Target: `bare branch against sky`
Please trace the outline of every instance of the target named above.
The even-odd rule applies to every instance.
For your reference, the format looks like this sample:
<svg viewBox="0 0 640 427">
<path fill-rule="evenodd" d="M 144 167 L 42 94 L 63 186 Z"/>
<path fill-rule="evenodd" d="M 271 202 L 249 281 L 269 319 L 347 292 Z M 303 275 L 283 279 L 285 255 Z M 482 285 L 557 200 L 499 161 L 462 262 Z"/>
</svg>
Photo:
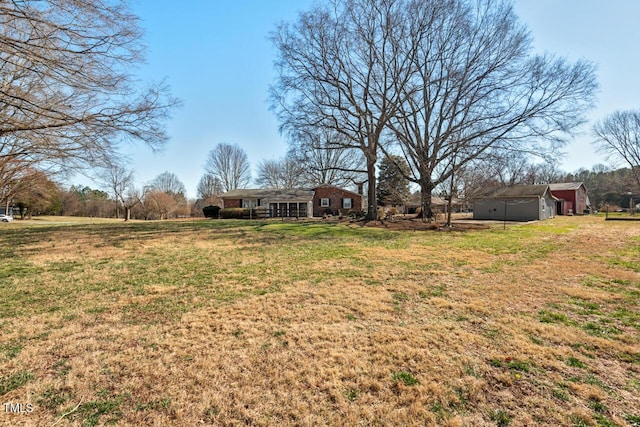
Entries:
<svg viewBox="0 0 640 427">
<path fill-rule="evenodd" d="M 143 47 L 138 18 L 130 11 L 126 1 L 96 1 L 50 0 L 46 2 L 34 1 L 0 1 L 1 30 L 0 38 L 0 163 L 17 165 L 32 164 L 75 168 L 102 163 L 117 156 L 123 142 L 141 142 L 155 150 L 160 149 L 169 138 L 163 124 L 179 101 L 170 96 L 166 84 L 144 85 L 134 79 L 133 68 L 143 61 Z"/>
</svg>

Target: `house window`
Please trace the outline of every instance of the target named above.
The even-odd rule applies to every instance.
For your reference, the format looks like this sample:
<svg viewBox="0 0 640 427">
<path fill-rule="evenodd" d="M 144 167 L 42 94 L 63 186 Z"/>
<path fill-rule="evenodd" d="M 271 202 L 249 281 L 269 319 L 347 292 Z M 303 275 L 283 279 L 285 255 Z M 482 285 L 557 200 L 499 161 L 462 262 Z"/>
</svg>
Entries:
<svg viewBox="0 0 640 427">
<path fill-rule="evenodd" d="M 250 209 L 259 206 L 259 201 L 256 199 L 243 199 L 242 202 L 242 207 L 245 209 Z"/>
<path fill-rule="evenodd" d="M 330 199 L 328 198 L 321 198 L 320 201 L 320 206 L 323 207 L 329 207 L 330 205 Z"/>
<path fill-rule="evenodd" d="M 350 198 L 343 198 L 342 203 L 344 209 L 351 209 L 352 207 L 352 199 Z"/>
</svg>

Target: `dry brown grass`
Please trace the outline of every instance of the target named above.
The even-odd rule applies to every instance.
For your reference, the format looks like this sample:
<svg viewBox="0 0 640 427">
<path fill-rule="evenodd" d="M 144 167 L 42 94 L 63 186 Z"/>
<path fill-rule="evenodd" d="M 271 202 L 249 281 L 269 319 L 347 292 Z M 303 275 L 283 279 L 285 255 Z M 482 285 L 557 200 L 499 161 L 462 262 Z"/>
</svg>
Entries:
<svg viewBox="0 0 640 427">
<path fill-rule="evenodd" d="M 394 231 L 321 224 L 202 222 L 74 225 L 30 228 L 17 223 L 0 234 L 3 258 L 11 261 L 0 268 L 4 301 L 0 307 L 0 402 L 33 403 L 32 414 L 0 414 L 0 425 L 99 425 L 111 422 L 123 425 L 479 425 L 638 425 L 640 418 L 640 228 L 630 223 L 606 223 L 598 217 L 572 217 L 521 227 L 453 233 Z"/>
</svg>

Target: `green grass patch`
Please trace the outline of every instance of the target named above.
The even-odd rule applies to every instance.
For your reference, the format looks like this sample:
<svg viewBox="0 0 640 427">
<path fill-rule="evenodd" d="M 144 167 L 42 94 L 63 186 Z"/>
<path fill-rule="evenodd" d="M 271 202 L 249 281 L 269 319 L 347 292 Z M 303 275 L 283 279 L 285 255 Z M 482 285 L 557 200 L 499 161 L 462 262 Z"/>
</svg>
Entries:
<svg viewBox="0 0 640 427">
<path fill-rule="evenodd" d="M 586 365 L 578 359 L 574 357 L 571 356 L 567 358 L 566 363 L 569 366 L 573 367 L 582 368 L 582 369 L 586 368 Z"/>
<path fill-rule="evenodd" d="M 0 353 L 6 360 L 10 360 L 16 357 L 24 347 L 20 339 L 14 339 L 16 340 L 11 340 L 3 344 L 0 344 Z"/>
<path fill-rule="evenodd" d="M 441 422 L 451 417 L 452 413 L 451 409 L 447 407 L 440 402 L 434 402 L 430 407 L 430 411 L 435 415 L 437 422 Z"/>
<path fill-rule="evenodd" d="M 45 408 L 52 411 L 56 411 L 59 406 L 63 405 L 73 399 L 74 397 L 73 393 L 68 390 L 64 389 L 48 389 L 39 396 L 36 400 L 37 405 Z"/>
<path fill-rule="evenodd" d="M 112 398 L 105 398 L 93 401 L 82 403 L 78 408 L 69 418 L 70 420 L 78 419 L 82 419 L 82 425 L 88 427 L 103 425 L 117 424 L 122 416 L 121 406 L 124 399 L 124 396 L 117 396 Z"/>
<path fill-rule="evenodd" d="M 446 296 L 446 290 L 447 288 L 445 284 L 440 284 L 438 285 L 434 285 L 425 287 L 424 289 L 419 291 L 419 296 L 422 298 L 438 297 L 442 297 Z"/>
<path fill-rule="evenodd" d="M 530 372 L 532 367 L 532 363 L 523 361 L 513 359 L 515 360 L 511 360 L 507 361 L 506 367 L 511 370 L 522 372 Z"/>
<path fill-rule="evenodd" d="M 490 366 L 498 368 L 504 368 L 508 369 L 512 371 L 521 372 L 530 372 L 534 366 L 529 362 L 528 362 L 508 357 L 504 359 L 490 359 L 488 362 Z"/>
<path fill-rule="evenodd" d="M 596 412 L 602 414 L 608 412 L 608 411 L 607 407 L 598 399 L 593 398 L 589 399 L 589 406 Z"/>
<path fill-rule="evenodd" d="M 360 393 L 361 392 L 357 389 L 349 389 L 345 392 L 345 396 L 350 402 L 354 402 L 357 398 Z"/>
<path fill-rule="evenodd" d="M 640 310 L 631 310 L 626 307 L 620 307 L 611 312 L 611 317 L 619 320 L 623 325 L 635 328 L 640 330 Z"/>
<path fill-rule="evenodd" d="M 626 352 L 618 354 L 619 359 L 625 362 L 640 365 L 640 353 L 633 353 Z"/>
<path fill-rule="evenodd" d="M 0 265 L 0 289 L 2 289 L 9 283 L 16 279 L 27 277 L 41 270 L 28 262 L 22 260 L 10 259 L 5 258 Z"/>
<path fill-rule="evenodd" d="M 567 325 L 571 325 L 572 323 L 566 315 L 562 313 L 555 312 L 544 310 L 540 310 L 538 313 L 538 320 L 543 323 L 555 323 Z"/>
<path fill-rule="evenodd" d="M 0 377 L 0 396 L 4 395 L 22 386 L 31 380 L 34 377 L 27 371 L 20 371 L 16 373 L 8 376 L 4 376 Z"/>
<path fill-rule="evenodd" d="M 490 415 L 490 419 L 497 424 L 496 425 L 496 426 L 501 427 L 505 427 L 510 425 L 512 421 L 513 417 L 507 412 L 503 410 L 499 410 L 492 412 Z"/>
<path fill-rule="evenodd" d="M 569 395 L 567 394 L 565 390 L 557 388 L 554 388 L 551 393 L 553 397 L 564 402 L 568 402 L 570 399 Z"/>
<path fill-rule="evenodd" d="M 419 382 L 417 378 L 412 374 L 408 372 L 401 371 L 399 372 L 393 373 L 391 377 L 393 382 L 401 382 L 405 385 L 407 386 L 411 386 L 419 384 Z"/>
<path fill-rule="evenodd" d="M 636 415 L 628 414 L 624 416 L 624 417 L 627 422 L 634 427 L 640 427 L 640 415 Z"/>
<path fill-rule="evenodd" d="M 135 408 L 137 412 L 138 411 L 155 411 L 165 409 L 170 407 L 171 403 L 171 398 L 163 398 L 165 399 L 160 399 L 149 401 L 151 402 L 137 404 Z"/>
<path fill-rule="evenodd" d="M 577 298 L 572 298 L 569 302 L 572 304 L 577 306 L 581 308 L 577 313 L 581 315 L 595 315 L 604 314 L 601 310 L 601 305 L 595 302 L 585 300 Z"/>
<path fill-rule="evenodd" d="M 592 423 L 590 419 L 583 415 L 573 414 L 568 417 L 573 427 L 588 427 L 592 425 Z"/>
<path fill-rule="evenodd" d="M 597 323 L 595 322 L 589 322 L 585 323 L 581 326 L 587 333 L 591 335 L 605 338 L 620 334 L 621 332 L 620 330 L 601 321 Z"/>
<path fill-rule="evenodd" d="M 596 413 L 594 416 L 596 423 L 599 427 L 619 427 L 619 424 L 618 424 L 614 422 L 603 414 Z"/>
</svg>

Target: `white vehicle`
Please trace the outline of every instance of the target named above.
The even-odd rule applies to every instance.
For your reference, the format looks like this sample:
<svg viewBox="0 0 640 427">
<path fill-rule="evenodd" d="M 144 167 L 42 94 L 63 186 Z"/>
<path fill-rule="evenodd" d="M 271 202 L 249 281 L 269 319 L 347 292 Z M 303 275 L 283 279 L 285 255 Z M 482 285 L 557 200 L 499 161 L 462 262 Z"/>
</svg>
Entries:
<svg viewBox="0 0 640 427">
<path fill-rule="evenodd" d="M 0 222 L 9 222 L 13 221 L 13 217 L 8 215 L 2 214 L 0 214 Z"/>
</svg>

